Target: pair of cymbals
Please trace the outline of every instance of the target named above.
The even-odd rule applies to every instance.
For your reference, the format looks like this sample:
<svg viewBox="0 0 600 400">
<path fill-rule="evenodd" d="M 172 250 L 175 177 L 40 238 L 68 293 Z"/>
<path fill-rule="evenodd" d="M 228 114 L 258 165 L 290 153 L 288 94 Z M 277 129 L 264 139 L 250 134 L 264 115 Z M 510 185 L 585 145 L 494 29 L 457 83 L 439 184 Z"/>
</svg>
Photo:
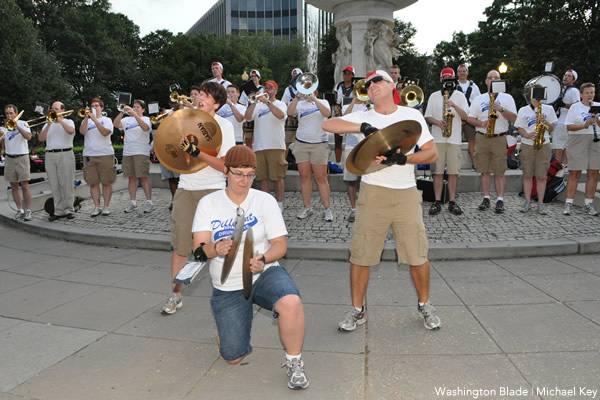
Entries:
<svg viewBox="0 0 600 400">
<path fill-rule="evenodd" d="M 354 174 L 359 175 L 375 172 L 388 166 L 375 163 L 375 157 L 381 155 L 394 148 L 399 146 L 405 154 L 411 150 L 416 144 L 421 135 L 421 124 L 415 120 L 405 120 L 393 124 L 370 135 L 359 143 L 351 152 L 346 159 L 346 167 L 348 171 Z"/>
<path fill-rule="evenodd" d="M 154 152 L 161 163 L 170 170 L 178 173 L 189 174 L 197 172 L 209 165 L 199 158 L 195 157 L 180 149 L 180 142 L 183 136 L 195 144 L 201 152 L 217 157 L 223 140 L 219 124 L 211 115 L 204 111 L 196 109 L 184 109 L 176 111 L 161 121 L 154 139 Z"/>
</svg>

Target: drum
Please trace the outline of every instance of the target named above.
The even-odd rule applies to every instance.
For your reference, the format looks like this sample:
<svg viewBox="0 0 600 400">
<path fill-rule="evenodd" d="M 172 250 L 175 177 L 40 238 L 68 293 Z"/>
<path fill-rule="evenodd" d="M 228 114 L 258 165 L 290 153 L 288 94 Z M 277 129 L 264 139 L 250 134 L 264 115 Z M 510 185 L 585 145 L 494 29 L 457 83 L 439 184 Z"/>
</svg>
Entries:
<svg viewBox="0 0 600 400">
<path fill-rule="evenodd" d="M 532 86 L 530 85 L 538 84 L 546 88 L 546 99 L 541 101 L 544 104 L 552 104 L 559 98 L 561 94 L 562 88 L 561 82 L 558 77 L 552 74 L 545 74 L 532 79 L 526 83 L 525 88 Z"/>
</svg>

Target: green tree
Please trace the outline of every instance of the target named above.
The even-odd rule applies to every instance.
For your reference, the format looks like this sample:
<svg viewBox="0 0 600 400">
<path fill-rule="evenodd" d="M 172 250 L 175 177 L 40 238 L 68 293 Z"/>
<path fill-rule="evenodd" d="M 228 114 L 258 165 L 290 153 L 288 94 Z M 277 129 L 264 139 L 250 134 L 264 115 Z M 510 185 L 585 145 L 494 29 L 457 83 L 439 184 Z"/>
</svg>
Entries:
<svg viewBox="0 0 600 400">
<path fill-rule="evenodd" d="M 321 92 L 330 91 L 336 84 L 334 77 L 335 70 L 335 66 L 332 61 L 332 55 L 336 52 L 338 45 L 335 26 L 331 24 L 328 31 L 321 39 L 319 44 L 317 60 L 317 75 L 320 81 Z"/>
</svg>

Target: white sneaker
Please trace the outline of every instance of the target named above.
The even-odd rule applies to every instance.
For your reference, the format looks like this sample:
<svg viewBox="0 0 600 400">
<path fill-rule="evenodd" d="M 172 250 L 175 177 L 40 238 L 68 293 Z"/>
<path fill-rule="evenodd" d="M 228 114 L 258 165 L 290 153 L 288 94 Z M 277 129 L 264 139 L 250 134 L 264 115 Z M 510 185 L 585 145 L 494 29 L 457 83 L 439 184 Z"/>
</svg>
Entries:
<svg viewBox="0 0 600 400">
<path fill-rule="evenodd" d="M 313 213 L 312 208 L 308 207 L 304 207 L 300 212 L 297 217 L 299 219 L 304 219 L 311 215 Z"/>
<path fill-rule="evenodd" d="M 101 214 L 102 211 L 100 207 L 94 207 L 94 209 L 91 214 L 91 217 L 96 217 Z"/>
<path fill-rule="evenodd" d="M 132 203 L 130 203 L 128 207 L 123 211 L 126 213 L 130 213 L 136 210 L 137 210 L 137 205 L 135 205 Z"/>
<path fill-rule="evenodd" d="M 149 213 L 151 212 L 153 208 L 153 204 L 148 202 L 147 201 L 143 212 L 145 213 Z"/>
<path fill-rule="evenodd" d="M 563 215 L 571 215 L 572 207 L 572 203 L 565 203 L 565 206 L 563 211 Z"/>
<path fill-rule="evenodd" d="M 328 222 L 334 221 L 333 220 L 333 216 L 332 212 L 330 208 L 326 208 L 324 212 L 324 220 Z"/>
<path fill-rule="evenodd" d="M 24 217 L 23 216 L 24 221 L 31 221 L 32 219 L 32 214 L 31 210 L 25 210 Z"/>
<path fill-rule="evenodd" d="M 584 205 L 583 210 L 586 213 L 591 216 L 594 216 L 598 215 L 598 212 L 594 207 L 593 203 L 589 203 L 591 204 Z"/>
<path fill-rule="evenodd" d="M 111 213 L 110 209 L 106 206 L 105 205 L 102 209 L 101 213 L 103 216 L 107 216 L 111 214 Z"/>
</svg>

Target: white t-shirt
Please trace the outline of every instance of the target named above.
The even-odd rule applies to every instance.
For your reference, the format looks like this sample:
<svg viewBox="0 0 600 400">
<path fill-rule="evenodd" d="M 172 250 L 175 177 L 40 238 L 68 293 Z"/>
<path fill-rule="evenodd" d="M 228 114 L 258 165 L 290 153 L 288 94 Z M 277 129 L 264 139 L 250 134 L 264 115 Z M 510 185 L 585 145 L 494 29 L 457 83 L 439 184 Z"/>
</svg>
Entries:
<svg viewBox="0 0 600 400">
<path fill-rule="evenodd" d="M 452 135 L 448 138 L 444 137 L 441 128 L 436 125 L 431 125 L 431 132 L 434 139 L 435 143 L 447 143 L 460 145 L 462 142 L 462 119 L 453 107 L 449 107 L 450 112 L 454 115 L 452 122 Z M 425 113 L 425 118 L 430 117 L 439 120 L 444 120 L 443 111 L 443 96 L 441 90 L 435 92 L 430 95 Z M 455 89 L 449 99 L 450 100 L 467 113 L 468 111 L 468 104 L 465 95 L 461 92 Z"/>
<path fill-rule="evenodd" d="M 356 133 L 348 133 L 344 135 L 345 143 L 344 150 L 350 151 L 361 141 L 365 138 L 364 134 L 358 132 Z M 361 104 L 355 104 L 352 109 L 351 113 L 363 112 L 368 110 L 365 104 L 359 103 Z M 342 116 L 346 111 L 351 104 L 349 104 L 342 106 Z"/>
<path fill-rule="evenodd" d="M 46 150 L 51 150 L 72 148 L 75 132 L 68 134 L 60 123 L 56 122 L 57 123 L 51 123 L 49 127 L 46 139 Z M 75 127 L 74 121 L 67 119 L 62 120 L 69 126 L 74 129 Z M 48 126 L 48 123 L 45 123 L 42 130 Z"/>
<path fill-rule="evenodd" d="M 327 118 L 320 111 L 315 103 L 303 100 L 299 100 L 296 107 L 298 119 L 298 126 L 296 132 L 296 138 L 302 142 L 313 143 L 322 143 L 328 141 L 328 135 L 321 127 L 323 123 Z M 317 101 L 324 105 L 329 111 L 330 109 L 329 102 L 317 98 Z"/>
<path fill-rule="evenodd" d="M 298 92 L 295 88 L 290 85 L 285 90 L 281 100 L 283 102 L 288 106 L 290 106 L 289 105 L 293 99 L 293 98 L 290 92 L 292 92 L 294 95 L 295 97 L 298 93 Z"/>
<path fill-rule="evenodd" d="M 217 112 L 217 114 L 227 120 L 232 124 L 234 132 L 235 137 L 235 141 L 239 143 L 243 142 L 243 125 L 244 121 L 238 122 L 232 110 L 230 105 L 224 104 Z M 246 111 L 246 107 L 241 104 L 236 104 L 235 106 L 240 113 L 244 115 Z"/>
<path fill-rule="evenodd" d="M 210 82 L 214 82 L 218 83 L 224 87 L 226 90 L 228 86 L 232 83 L 224 79 L 218 80 L 216 79 L 218 78 L 214 78 L 208 81 Z"/>
<path fill-rule="evenodd" d="M 565 126 L 571 125 L 575 125 L 584 124 L 587 120 L 591 118 L 591 114 L 589 112 L 590 106 L 587 106 L 580 102 L 579 102 L 572 105 L 569 109 L 566 119 L 564 122 Z M 594 129 L 592 124 L 587 129 L 583 129 L 574 131 L 567 132 L 571 135 L 588 134 L 593 135 Z M 600 128 L 596 125 L 596 130 L 600 135 Z M 591 105 L 599 105 L 599 103 L 590 102 Z"/>
<path fill-rule="evenodd" d="M 112 146 L 111 138 L 113 131 L 113 124 L 110 118 L 103 116 L 98 119 L 101 125 L 110 131 L 109 135 L 105 136 L 100 133 L 95 123 L 92 119 L 88 119 L 87 131 L 84 136 L 84 145 L 83 156 L 97 156 L 114 155 L 114 150 Z"/>
<path fill-rule="evenodd" d="M 515 127 L 524 129 L 528 133 L 532 133 L 535 131 L 535 127 L 537 116 L 537 107 L 534 109 L 529 105 L 519 108 L 517 116 Z M 555 123 L 557 120 L 556 114 L 553 107 L 542 103 L 542 114 L 546 119 L 549 124 Z M 534 146 L 534 140 L 522 137 L 521 138 L 521 143 Z M 549 143 L 550 141 L 550 133 L 546 130 L 544 134 L 544 144 Z"/>
<path fill-rule="evenodd" d="M 487 121 L 489 112 L 490 102 L 490 95 L 486 92 L 474 99 L 469 109 L 468 116 L 473 117 L 480 121 Z M 504 93 L 497 93 L 496 95 L 495 102 L 503 107 L 507 110 L 513 113 L 517 113 L 515 102 L 511 95 Z M 502 112 L 497 111 L 498 117 L 495 123 L 495 134 L 506 133 L 509 127 L 509 121 L 504 117 Z M 482 133 L 486 133 L 485 129 L 477 126 L 476 130 Z"/>
<path fill-rule="evenodd" d="M 24 155 L 29 154 L 28 141 L 23 136 L 17 128 L 13 131 L 5 131 L 7 132 L 3 140 L 4 140 L 5 151 L 7 155 Z M 17 125 L 26 131 L 31 133 L 30 129 L 28 125 L 25 121 L 17 120 Z"/>
<path fill-rule="evenodd" d="M 374 109 L 364 112 L 358 112 L 349 114 L 341 117 L 343 119 L 351 122 L 358 123 L 366 122 L 377 128 L 381 129 L 400 121 L 409 120 L 415 120 L 421 124 L 421 134 L 417 144 L 420 148 L 426 143 L 433 140 L 423 116 L 417 109 L 401 106 L 397 106 L 397 110 L 393 113 L 386 115 L 377 113 Z M 395 189 L 406 189 L 416 186 L 414 170 L 414 165 L 410 164 L 404 165 L 393 165 L 372 173 L 366 174 L 362 176 L 362 181 L 368 184 L 380 186 Z M 407 154 L 412 154 L 415 149 L 411 149 Z"/>
<path fill-rule="evenodd" d="M 580 91 L 574 87 L 569 87 L 565 92 L 563 98 L 563 102 L 566 104 L 572 104 L 576 103 L 580 101 Z M 565 120 L 566 120 L 569 109 L 565 107 L 560 107 L 560 115 L 558 119 L 558 124 L 565 124 Z"/>
<path fill-rule="evenodd" d="M 125 131 L 124 138 L 123 156 L 144 155 L 149 155 L 149 146 L 151 125 L 150 118 L 146 116 L 140 117 L 148 127 L 147 131 L 143 131 L 135 117 L 130 116 L 122 118 L 122 125 Z"/>
<path fill-rule="evenodd" d="M 254 134 L 253 151 L 258 151 L 270 149 L 276 149 L 285 150 L 285 117 L 282 119 L 275 117 L 269 108 L 265 103 L 260 102 L 256 104 L 251 120 L 255 121 L 254 126 Z M 285 116 L 288 107 L 281 100 L 275 100 L 270 103 L 281 110 Z"/>
<path fill-rule="evenodd" d="M 253 235 L 253 254 L 264 254 L 270 247 L 269 240 L 287 235 L 285 223 L 276 201 L 270 194 L 251 188 L 246 198 L 240 206 L 245 212 L 244 230 L 233 266 L 227 280 L 221 285 L 221 274 L 225 257 L 218 256 L 210 260 L 210 273 L 213 285 L 217 289 L 224 291 L 242 290 L 243 286 L 242 275 L 242 268 L 244 244 L 247 231 L 251 226 Z M 224 189 L 203 197 L 198 204 L 194 217 L 192 232 L 211 232 L 211 242 L 214 243 L 221 239 L 231 237 L 234 231 L 238 206 L 229 199 Z M 276 261 L 266 265 L 264 270 L 280 264 Z M 259 278 L 260 273 L 253 274 L 253 282 Z"/>
<path fill-rule="evenodd" d="M 469 86 L 473 83 L 471 93 L 468 99 L 468 104 L 471 104 L 473 100 L 481 94 L 480 90 L 476 84 L 475 83 L 469 80 L 468 80 L 464 83 L 459 82 L 461 81 L 456 81 L 458 82 L 458 86 L 462 89 L 463 94 L 466 96 Z M 465 113 L 469 110 L 465 109 Z"/>
<path fill-rule="evenodd" d="M 180 178 L 178 188 L 191 191 L 195 190 L 216 189 L 221 189 L 226 187 L 226 178 L 222 171 L 218 171 L 210 166 L 208 166 L 197 172 L 192 174 L 180 174 Z M 220 150 L 217 156 L 219 158 L 224 157 L 228 150 L 235 145 L 235 139 L 231 123 L 218 115 L 213 116 L 220 127 L 222 135 L 222 141 Z"/>
</svg>

